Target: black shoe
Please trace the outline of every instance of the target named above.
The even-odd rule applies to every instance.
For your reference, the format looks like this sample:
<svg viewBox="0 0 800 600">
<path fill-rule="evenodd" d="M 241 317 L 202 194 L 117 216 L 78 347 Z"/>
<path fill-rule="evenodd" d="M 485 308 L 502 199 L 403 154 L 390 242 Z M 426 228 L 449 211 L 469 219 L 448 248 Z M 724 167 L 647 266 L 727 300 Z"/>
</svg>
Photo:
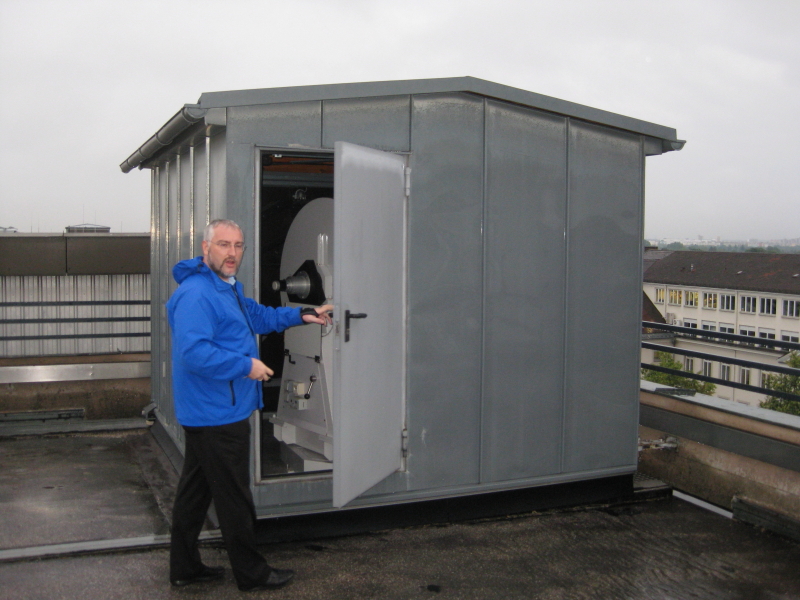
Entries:
<svg viewBox="0 0 800 600">
<path fill-rule="evenodd" d="M 201 571 L 197 574 L 188 578 L 178 579 L 171 579 L 171 585 L 177 587 L 185 586 L 190 584 L 213 581 L 222 579 L 224 576 L 224 567 L 218 566 L 210 566 L 202 565 Z"/>
<path fill-rule="evenodd" d="M 276 569 L 272 568 L 268 577 L 264 580 L 251 586 L 238 586 L 240 591 L 253 591 L 277 589 L 287 584 L 294 577 L 294 571 L 287 569 Z"/>
</svg>

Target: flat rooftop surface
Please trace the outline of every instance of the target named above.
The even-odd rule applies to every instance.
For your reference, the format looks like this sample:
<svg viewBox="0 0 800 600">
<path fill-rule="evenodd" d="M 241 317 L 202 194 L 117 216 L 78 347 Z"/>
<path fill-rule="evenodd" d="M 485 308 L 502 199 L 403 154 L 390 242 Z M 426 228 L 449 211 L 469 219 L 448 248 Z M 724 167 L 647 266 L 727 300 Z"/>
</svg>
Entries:
<svg viewBox="0 0 800 600">
<path fill-rule="evenodd" d="M 200 550 L 206 564 L 226 566 L 225 580 L 173 589 L 168 582 L 168 550 L 162 548 L 27 560 L 0 560 L 0 599 L 93 599 L 228 598 L 356 599 L 456 598 L 471 599 L 716 599 L 767 600 L 800 598 L 800 544 L 700 508 L 676 498 L 639 503 L 533 513 L 510 518 L 388 530 L 370 534 L 268 545 L 261 548 L 272 565 L 297 571 L 296 579 L 283 590 L 245 594 L 236 589 L 223 548 L 210 544 Z M 0 438 L 0 551 L 38 545 L 159 534 L 165 531 L 170 486 L 175 484 L 147 430 L 131 432 Z"/>
</svg>

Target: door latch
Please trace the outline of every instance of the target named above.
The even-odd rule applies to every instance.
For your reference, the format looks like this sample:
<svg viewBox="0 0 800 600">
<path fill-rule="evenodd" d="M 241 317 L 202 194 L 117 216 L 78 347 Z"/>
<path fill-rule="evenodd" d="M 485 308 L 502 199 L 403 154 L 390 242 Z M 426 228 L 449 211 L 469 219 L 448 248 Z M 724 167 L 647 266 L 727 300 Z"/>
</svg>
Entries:
<svg viewBox="0 0 800 600">
<path fill-rule="evenodd" d="M 363 319 L 367 318 L 367 313 L 352 313 L 348 310 L 345 310 L 345 332 L 344 341 L 347 342 L 350 340 L 350 319 Z"/>
</svg>

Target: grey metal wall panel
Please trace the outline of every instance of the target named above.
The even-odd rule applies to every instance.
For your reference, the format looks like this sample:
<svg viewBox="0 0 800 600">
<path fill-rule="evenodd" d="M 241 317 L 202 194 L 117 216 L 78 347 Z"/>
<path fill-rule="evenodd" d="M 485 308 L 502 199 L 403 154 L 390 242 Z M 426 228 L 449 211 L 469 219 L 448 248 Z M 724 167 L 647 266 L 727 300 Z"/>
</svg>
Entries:
<svg viewBox="0 0 800 600">
<path fill-rule="evenodd" d="M 169 383 L 167 379 L 167 361 L 169 356 L 168 335 L 168 328 L 165 305 L 169 291 L 169 280 L 171 276 L 171 265 L 167 264 L 166 234 L 168 225 L 167 214 L 169 179 L 170 174 L 167 166 L 158 167 L 158 175 L 156 185 L 156 258 L 159 268 L 157 287 L 157 293 L 152 302 L 152 322 L 157 322 L 158 330 L 159 362 L 155 370 L 157 379 L 152 387 L 158 387 L 161 404 L 171 405 L 171 396 L 169 392 Z M 157 340 L 153 339 L 154 345 Z"/>
<path fill-rule="evenodd" d="M 179 156 L 180 164 L 180 194 L 178 228 L 178 255 L 180 259 L 187 259 L 193 256 L 191 240 L 192 225 L 191 221 L 192 213 L 191 209 L 192 193 L 192 183 L 193 173 L 192 158 L 193 152 L 188 149 Z"/>
<path fill-rule="evenodd" d="M 153 262 L 160 270 L 154 290 L 154 374 L 168 431 L 179 443 L 183 434 L 175 422 L 168 386 L 168 332 L 163 306 L 171 290 L 171 262 L 183 256 L 183 235 L 199 255 L 203 229 L 209 218 L 232 217 L 244 227 L 248 243 L 256 239 L 258 147 L 330 148 L 340 140 L 389 151 L 411 151 L 412 174 L 408 226 L 408 470 L 386 480 L 386 490 L 422 497 L 462 490 L 503 489 L 511 479 L 518 486 L 635 469 L 638 383 L 639 289 L 644 155 L 660 149 L 641 135 L 660 136 L 649 124 L 626 133 L 613 127 L 638 123 L 623 116 L 597 125 L 606 115 L 592 109 L 570 113 L 562 102 L 534 104 L 532 95 L 489 84 L 474 84 L 469 91 L 400 85 L 364 87 L 365 94 L 344 93 L 362 88 L 265 98 L 262 103 L 236 100 L 208 120 L 226 128 L 190 148 L 187 163 L 172 173 L 162 165 L 154 181 Z M 326 498 L 328 492 L 308 482 L 285 484 L 284 500 L 296 506 Z M 249 293 L 253 293 L 256 268 L 253 243 L 240 276 Z M 260 508 L 275 506 L 275 497 L 257 495 Z M 167 206 L 172 176 L 178 201 Z M 180 155 L 189 137 L 178 141 L 170 156 Z M 174 237 L 175 249 L 164 242 L 166 230 Z M 184 222 L 184 188 L 190 190 Z M 515 310 L 528 320 L 515 320 Z"/>
<path fill-rule="evenodd" d="M 208 191 L 208 178 L 207 149 L 205 143 L 194 147 L 194 192 L 193 205 L 194 227 L 194 254 L 199 256 L 202 252 L 201 247 L 205 225 L 209 222 L 208 217 L 209 204 Z"/>
<path fill-rule="evenodd" d="M 258 282 L 255 271 L 257 264 L 257 249 L 254 241 L 257 235 L 255 214 L 257 193 L 256 188 L 256 147 L 321 148 L 321 132 L 322 107 L 320 102 L 299 102 L 283 104 L 234 107 L 227 111 L 226 145 L 227 157 L 227 218 L 233 219 L 242 226 L 248 246 L 246 250 L 239 277 L 248 295 L 257 295 Z"/>
<path fill-rule="evenodd" d="M 410 147 L 410 95 L 373 98 L 361 98 L 323 101 L 322 130 L 323 134 L 322 139 L 323 147 L 332 149 L 335 142 L 344 141 L 388 151 L 408 151 Z"/>
<path fill-rule="evenodd" d="M 242 90 L 203 93 L 200 99 L 200 106 L 204 108 L 252 105 L 325 100 L 341 98 L 380 98 L 394 95 L 447 94 L 470 93 L 483 97 L 500 99 L 512 103 L 581 119 L 668 140 L 676 140 L 676 133 L 674 129 L 642 121 L 625 116 L 515 88 L 471 77 L 448 78 L 396 81 L 387 81 L 318 85 L 278 88 Z"/>
<path fill-rule="evenodd" d="M 150 193 L 150 258 L 151 264 L 150 291 L 151 307 L 158 301 L 158 283 L 163 267 L 158 263 L 157 256 L 157 193 L 158 168 L 151 169 Z M 151 400 L 161 407 L 162 401 L 158 384 L 157 373 L 160 368 L 160 362 L 161 350 L 159 336 L 160 327 L 157 319 L 151 317 Z"/>
<path fill-rule="evenodd" d="M 282 148 L 317 148 L 321 147 L 322 103 L 318 101 L 265 105 L 231 107 L 227 111 L 227 135 L 233 144 L 248 144 Z"/>
<path fill-rule="evenodd" d="M 255 171 L 257 162 L 256 143 L 247 142 L 241 143 L 240 139 L 234 138 L 231 131 L 227 130 L 225 136 L 229 142 L 226 146 L 224 183 L 226 187 L 225 200 L 217 203 L 218 213 L 211 214 L 211 218 L 224 218 L 233 220 L 242 228 L 246 245 L 241 266 L 237 278 L 242 284 L 248 296 L 254 296 L 256 281 L 255 271 L 258 248 L 256 242 L 256 175 Z M 250 139 L 249 133 L 245 138 Z"/>
<path fill-rule="evenodd" d="M 257 234 L 255 226 L 256 176 L 256 147 L 314 148 L 321 148 L 321 132 L 322 110 L 321 102 L 300 102 L 283 104 L 234 107 L 228 110 L 226 136 L 228 140 L 227 183 L 228 217 L 242 225 L 248 245 L 239 276 L 248 294 L 257 294 L 256 260 L 257 250 L 254 242 Z"/>
<path fill-rule="evenodd" d="M 178 156 L 172 156 L 166 164 L 164 168 L 168 176 L 164 192 L 165 194 L 163 201 L 165 201 L 163 231 L 164 237 L 163 241 L 164 247 L 164 261 L 165 265 L 170 272 L 174 263 L 177 245 L 175 232 L 177 225 L 176 220 L 177 212 L 179 179 L 177 170 Z M 167 294 L 168 296 L 171 291 L 173 284 L 170 277 L 165 278 L 169 283 Z"/>
<path fill-rule="evenodd" d="M 639 348 L 644 155 L 640 136 L 572 120 L 569 133 L 569 174 L 567 304 L 567 391 L 566 396 L 564 469 L 571 472 L 626 465 L 635 468 L 638 413 Z"/>
<path fill-rule="evenodd" d="M 486 237 L 485 272 L 482 481 L 500 481 L 558 473 L 561 467 L 562 426 L 563 408 L 565 232 L 566 166 L 566 118 L 488 100 L 486 119 L 487 174 L 485 220 Z"/>
<path fill-rule="evenodd" d="M 209 220 L 221 218 L 227 218 L 228 210 L 230 205 L 227 194 L 226 183 L 226 136 L 223 128 L 222 132 L 207 138 L 208 142 L 207 147 L 210 153 L 209 165 L 210 169 L 209 178 L 210 207 Z M 253 214 L 253 203 L 251 198 L 247 205 L 250 210 L 250 214 Z"/>
<path fill-rule="evenodd" d="M 181 179 L 178 167 L 180 156 L 176 156 L 164 170 L 168 178 L 160 201 L 164 204 L 161 214 L 163 235 L 162 256 L 161 260 L 166 268 L 161 282 L 160 301 L 158 306 L 160 329 L 161 359 L 159 376 L 161 392 L 164 399 L 169 399 L 170 407 L 173 411 L 171 387 L 171 353 L 170 336 L 165 304 L 172 293 L 177 287 L 177 283 L 172 276 L 172 268 L 179 259 L 177 254 L 178 222 L 178 210 Z"/>
<path fill-rule="evenodd" d="M 408 473 L 410 490 L 477 482 L 479 478 L 480 436 L 481 290 L 482 274 L 483 153 L 483 100 L 466 95 L 452 94 L 413 97 L 411 180 L 408 225 L 408 420 L 409 442 Z"/>
<path fill-rule="evenodd" d="M 178 220 L 179 216 L 181 175 L 179 169 L 180 157 L 176 156 L 168 165 L 169 175 L 167 190 L 166 220 L 164 233 L 165 239 L 165 263 L 170 275 L 166 278 L 168 286 L 166 292 L 168 298 L 177 286 L 171 274 L 172 266 L 177 263 L 179 259 L 178 248 L 180 235 Z"/>
</svg>

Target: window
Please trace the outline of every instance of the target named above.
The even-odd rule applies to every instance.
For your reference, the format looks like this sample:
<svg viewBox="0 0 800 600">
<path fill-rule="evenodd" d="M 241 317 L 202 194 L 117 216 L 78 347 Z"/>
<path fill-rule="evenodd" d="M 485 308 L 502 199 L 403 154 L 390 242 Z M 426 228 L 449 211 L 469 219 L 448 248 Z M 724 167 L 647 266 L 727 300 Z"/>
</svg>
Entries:
<svg viewBox="0 0 800 600">
<path fill-rule="evenodd" d="M 682 321 L 684 322 L 684 327 L 693 328 L 697 329 L 698 328 L 698 324 L 696 319 L 690 319 L 686 318 Z"/>
<path fill-rule="evenodd" d="M 681 290 L 669 289 L 669 304 L 674 305 L 682 305 L 683 291 Z"/>
<path fill-rule="evenodd" d="M 775 329 L 759 328 L 758 333 L 758 337 L 765 339 L 769 339 L 773 340 L 776 339 Z"/>
<path fill-rule="evenodd" d="M 699 292 L 695 291 L 686 291 L 685 306 L 690 307 L 694 307 L 698 306 Z"/>
<path fill-rule="evenodd" d="M 663 288 L 655 288 L 655 303 L 663 304 L 665 300 L 665 289 Z"/>
<path fill-rule="evenodd" d="M 693 358 L 686 357 L 684 363 L 684 367 L 686 371 L 694 373 L 694 362 Z"/>
<path fill-rule="evenodd" d="M 716 322 L 708 321 L 703 320 L 705 321 L 701 321 L 701 329 L 709 331 L 717 331 Z"/>
<path fill-rule="evenodd" d="M 757 298 L 752 296 L 742 296 L 741 299 L 741 309 L 740 309 L 742 313 L 756 313 L 756 302 Z"/>
<path fill-rule="evenodd" d="M 739 335 L 750 336 L 755 337 L 756 333 L 755 328 L 751 326 L 745 326 L 741 325 L 739 331 Z"/>
<path fill-rule="evenodd" d="M 718 309 L 718 293 L 709 293 L 703 292 L 703 308 L 710 309 Z"/>
<path fill-rule="evenodd" d="M 735 334 L 735 328 L 734 324 L 726 323 L 721 323 L 723 322 L 719 323 L 719 331 L 724 333 L 728 333 Z"/>
<path fill-rule="evenodd" d="M 775 315 L 777 311 L 777 299 L 773 298 L 766 298 L 762 297 L 760 300 L 760 314 L 767 315 Z"/>
<path fill-rule="evenodd" d="M 800 301 L 796 300 L 783 300 L 783 316 L 796 318 L 800 318 Z"/>
<path fill-rule="evenodd" d="M 702 370 L 702 374 L 707 377 L 711 377 L 712 375 L 712 363 L 711 361 L 703 360 Z"/>
<path fill-rule="evenodd" d="M 742 367 L 740 370 L 740 383 L 746 385 L 750 385 L 750 381 L 751 369 Z"/>
<path fill-rule="evenodd" d="M 735 295 L 727 294 L 720 294 L 720 309 L 724 311 L 734 311 L 736 304 L 736 299 Z"/>
<path fill-rule="evenodd" d="M 783 330 L 785 331 L 781 331 L 781 341 L 786 341 L 790 342 L 799 343 L 800 341 L 800 333 L 796 332 L 788 331 Z"/>
<path fill-rule="evenodd" d="M 731 379 L 731 365 L 725 364 L 720 364 L 720 379 L 727 381 Z"/>
</svg>

